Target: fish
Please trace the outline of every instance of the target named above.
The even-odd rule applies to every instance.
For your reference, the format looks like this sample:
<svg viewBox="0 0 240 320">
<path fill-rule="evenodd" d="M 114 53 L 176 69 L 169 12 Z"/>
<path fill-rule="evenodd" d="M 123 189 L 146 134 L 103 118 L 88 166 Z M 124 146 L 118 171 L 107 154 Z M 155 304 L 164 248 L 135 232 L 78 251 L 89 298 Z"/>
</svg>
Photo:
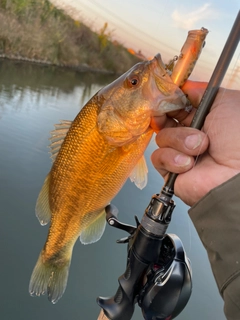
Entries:
<svg viewBox="0 0 240 320">
<path fill-rule="evenodd" d="M 77 115 L 73 121 L 62 120 L 51 133 L 51 150 L 53 162 L 51 170 L 46 177 L 36 203 L 36 215 L 41 225 L 50 224 L 47 239 L 37 261 L 32 273 L 29 286 L 30 296 L 48 295 L 48 299 L 54 304 L 61 298 L 66 288 L 73 247 L 79 237 L 82 244 L 94 243 L 100 239 L 104 231 L 106 222 L 105 208 L 117 194 L 129 177 L 140 189 L 144 188 L 147 182 L 147 168 L 144 153 L 154 133 L 150 125 L 151 117 L 180 109 L 185 107 L 187 100 L 183 92 L 173 82 L 166 70 L 159 53 L 152 60 L 140 62 L 118 78 L 98 91 L 86 104 Z"/>
</svg>

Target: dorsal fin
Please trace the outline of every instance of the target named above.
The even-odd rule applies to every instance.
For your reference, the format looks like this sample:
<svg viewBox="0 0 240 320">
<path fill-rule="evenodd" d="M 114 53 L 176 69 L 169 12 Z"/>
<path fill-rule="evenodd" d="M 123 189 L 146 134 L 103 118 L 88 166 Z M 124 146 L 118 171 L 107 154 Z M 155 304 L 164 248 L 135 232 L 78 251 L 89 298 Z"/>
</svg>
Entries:
<svg viewBox="0 0 240 320">
<path fill-rule="evenodd" d="M 133 181 L 139 189 L 143 189 L 147 184 L 147 180 L 148 170 L 146 162 L 144 157 L 143 155 L 134 168 L 129 177 L 132 183 Z"/>
<path fill-rule="evenodd" d="M 51 149 L 50 154 L 51 152 L 51 158 L 53 162 L 54 162 L 60 149 L 63 142 L 72 123 L 72 121 L 66 120 L 60 120 L 60 123 L 54 125 L 55 129 L 50 132 L 51 133 L 51 137 L 48 139 L 52 142 L 51 143 L 49 146 Z"/>
</svg>

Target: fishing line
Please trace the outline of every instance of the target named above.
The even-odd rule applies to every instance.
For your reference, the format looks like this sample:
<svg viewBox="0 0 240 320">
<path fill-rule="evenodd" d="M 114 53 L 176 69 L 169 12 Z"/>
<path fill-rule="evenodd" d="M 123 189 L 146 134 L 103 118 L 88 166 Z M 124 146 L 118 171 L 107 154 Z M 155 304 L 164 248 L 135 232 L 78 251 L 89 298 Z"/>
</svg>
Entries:
<svg viewBox="0 0 240 320">
<path fill-rule="evenodd" d="M 188 214 L 187 215 L 188 228 L 189 242 L 189 248 L 188 252 L 191 253 L 192 245 L 192 236 L 191 227 L 190 220 Z"/>
<path fill-rule="evenodd" d="M 237 66 L 239 60 L 240 62 L 240 53 L 239 51 L 237 58 L 236 56 L 236 60 L 234 64 L 233 63 L 233 68 L 231 72 L 229 72 L 230 74 L 229 78 L 227 82 L 226 86 L 227 88 L 229 83 L 229 89 L 231 89 L 231 81 L 235 79 L 234 78 L 233 76 L 238 67 Z"/>
<path fill-rule="evenodd" d="M 107 19 L 112 25 L 114 27 L 119 30 L 120 30 L 126 34 L 126 32 L 131 35 L 134 39 L 138 39 L 141 43 L 147 45 L 147 47 L 152 47 L 155 52 L 158 52 L 159 48 L 159 40 L 149 34 L 138 28 L 133 24 L 129 23 L 128 20 L 124 20 L 118 15 L 104 6 L 93 0 L 89 1 L 96 7 L 94 8 L 96 13 L 96 8 L 97 8 L 105 13 L 108 12 L 109 16 L 110 15 Z M 169 56 L 168 51 L 169 50 L 174 53 L 176 52 L 176 48 L 173 47 L 169 45 L 164 42 L 161 46 L 162 46 L 161 52 L 163 56 L 164 55 Z M 84 7 L 89 9 L 88 5 Z M 113 38 L 118 38 L 115 36 L 113 36 Z M 146 47 L 145 49 L 142 51 L 146 51 Z"/>
<path fill-rule="evenodd" d="M 172 198 L 174 194 L 174 184 L 178 174 L 173 173 L 169 173 L 167 180 L 159 193 L 153 195 L 143 215 L 141 222 L 136 219 L 136 227 L 127 225 L 119 222 L 114 214 L 115 209 L 113 205 L 107 206 L 106 209 L 107 220 L 110 225 L 128 232 L 129 236 L 119 240 L 119 243 L 128 243 L 127 265 L 125 271 L 118 279 L 119 285 L 115 295 L 109 298 L 98 297 L 97 302 L 102 310 L 98 319 L 130 320 L 134 312 L 135 304 L 137 301 L 143 313 L 144 319 L 161 319 L 163 314 L 165 319 L 173 319 L 184 309 L 190 297 L 192 289 L 192 269 L 180 239 L 175 235 L 171 235 L 166 233 L 168 227 L 171 221 L 172 214 L 176 205 Z M 191 127 L 200 130 L 203 126 L 206 117 L 211 108 L 220 86 L 239 41 L 240 31 L 240 12 L 239 12 L 217 64 L 215 68 L 191 123 Z M 146 283 L 143 284 L 143 275 L 146 275 Z"/>
<path fill-rule="evenodd" d="M 125 25 L 138 32 L 139 36 L 141 36 L 143 35 L 147 37 L 147 39 L 153 40 L 154 42 L 159 43 L 159 40 L 155 38 L 143 31 L 134 26 L 134 25 L 123 19 L 112 11 L 107 8 L 107 7 L 102 5 L 94 0 L 88 0 L 91 2 L 97 7 L 104 12 L 108 12 L 110 15 L 110 17 L 113 17 L 124 24 Z M 164 43 L 164 47 L 168 47 L 167 48 L 175 51 L 176 50 L 172 47 Z M 127 29 L 128 34 L 129 33 L 129 29 Z M 142 37 L 138 38 L 142 40 Z M 136 34 L 134 34 L 132 35 L 136 36 Z M 148 43 L 147 43 L 145 44 L 150 44 Z"/>
</svg>

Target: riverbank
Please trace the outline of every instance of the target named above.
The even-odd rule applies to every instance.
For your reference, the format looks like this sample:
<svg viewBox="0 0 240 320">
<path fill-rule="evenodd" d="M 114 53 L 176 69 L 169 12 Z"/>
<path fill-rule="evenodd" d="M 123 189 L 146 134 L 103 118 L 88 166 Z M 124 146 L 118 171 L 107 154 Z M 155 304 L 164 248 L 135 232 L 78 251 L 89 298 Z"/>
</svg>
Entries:
<svg viewBox="0 0 240 320">
<path fill-rule="evenodd" d="M 6 60 L 18 62 L 23 62 L 45 66 L 52 66 L 66 68 L 75 70 L 81 72 L 90 72 L 106 74 L 117 74 L 121 72 L 117 71 L 116 71 L 99 68 L 93 67 L 90 66 L 85 63 L 74 65 L 67 64 L 55 63 L 52 62 L 47 60 L 43 60 L 32 58 L 30 58 L 18 55 L 10 54 L 0 54 L 0 61 Z"/>
<path fill-rule="evenodd" d="M 80 71 L 94 71 L 108 73 L 123 73 L 133 65 L 141 60 L 129 53 L 127 49 L 115 41 L 111 41 L 111 36 L 107 29 L 106 23 L 99 32 L 94 32 L 81 21 L 73 19 L 62 10 L 57 8 L 47 0 L 42 1 L 38 0 L 0 0 L 0 58 L 4 58 L 27 61 L 49 65 L 54 65 L 68 67 L 76 69 Z"/>
</svg>

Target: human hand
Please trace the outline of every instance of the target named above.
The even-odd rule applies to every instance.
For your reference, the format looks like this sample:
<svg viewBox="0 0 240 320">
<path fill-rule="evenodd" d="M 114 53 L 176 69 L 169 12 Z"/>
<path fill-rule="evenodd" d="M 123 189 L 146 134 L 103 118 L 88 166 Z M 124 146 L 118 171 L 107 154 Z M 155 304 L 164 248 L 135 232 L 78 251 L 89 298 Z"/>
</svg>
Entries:
<svg viewBox="0 0 240 320">
<path fill-rule="evenodd" d="M 240 116 L 240 91 L 229 90 L 220 88 L 210 112 L 206 118 L 204 125 L 201 131 L 189 127 L 196 110 L 194 108 L 189 114 L 184 110 L 172 112 L 171 116 L 154 117 L 151 124 L 153 128 L 157 133 L 156 138 L 156 143 L 160 148 L 154 151 L 152 155 L 152 163 L 159 173 L 166 179 L 169 171 L 179 174 L 175 182 L 174 189 L 175 195 L 179 197 L 187 204 L 192 206 L 197 202 L 212 189 L 218 186 L 240 172 L 240 126 L 239 122 Z M 187 95 L 193 106 L 197 107 L 208 83 L 192 82 L 188 80 L 182 89 Z M 175 117 L 179 122 L 174 121 Z"/>
</svg>

